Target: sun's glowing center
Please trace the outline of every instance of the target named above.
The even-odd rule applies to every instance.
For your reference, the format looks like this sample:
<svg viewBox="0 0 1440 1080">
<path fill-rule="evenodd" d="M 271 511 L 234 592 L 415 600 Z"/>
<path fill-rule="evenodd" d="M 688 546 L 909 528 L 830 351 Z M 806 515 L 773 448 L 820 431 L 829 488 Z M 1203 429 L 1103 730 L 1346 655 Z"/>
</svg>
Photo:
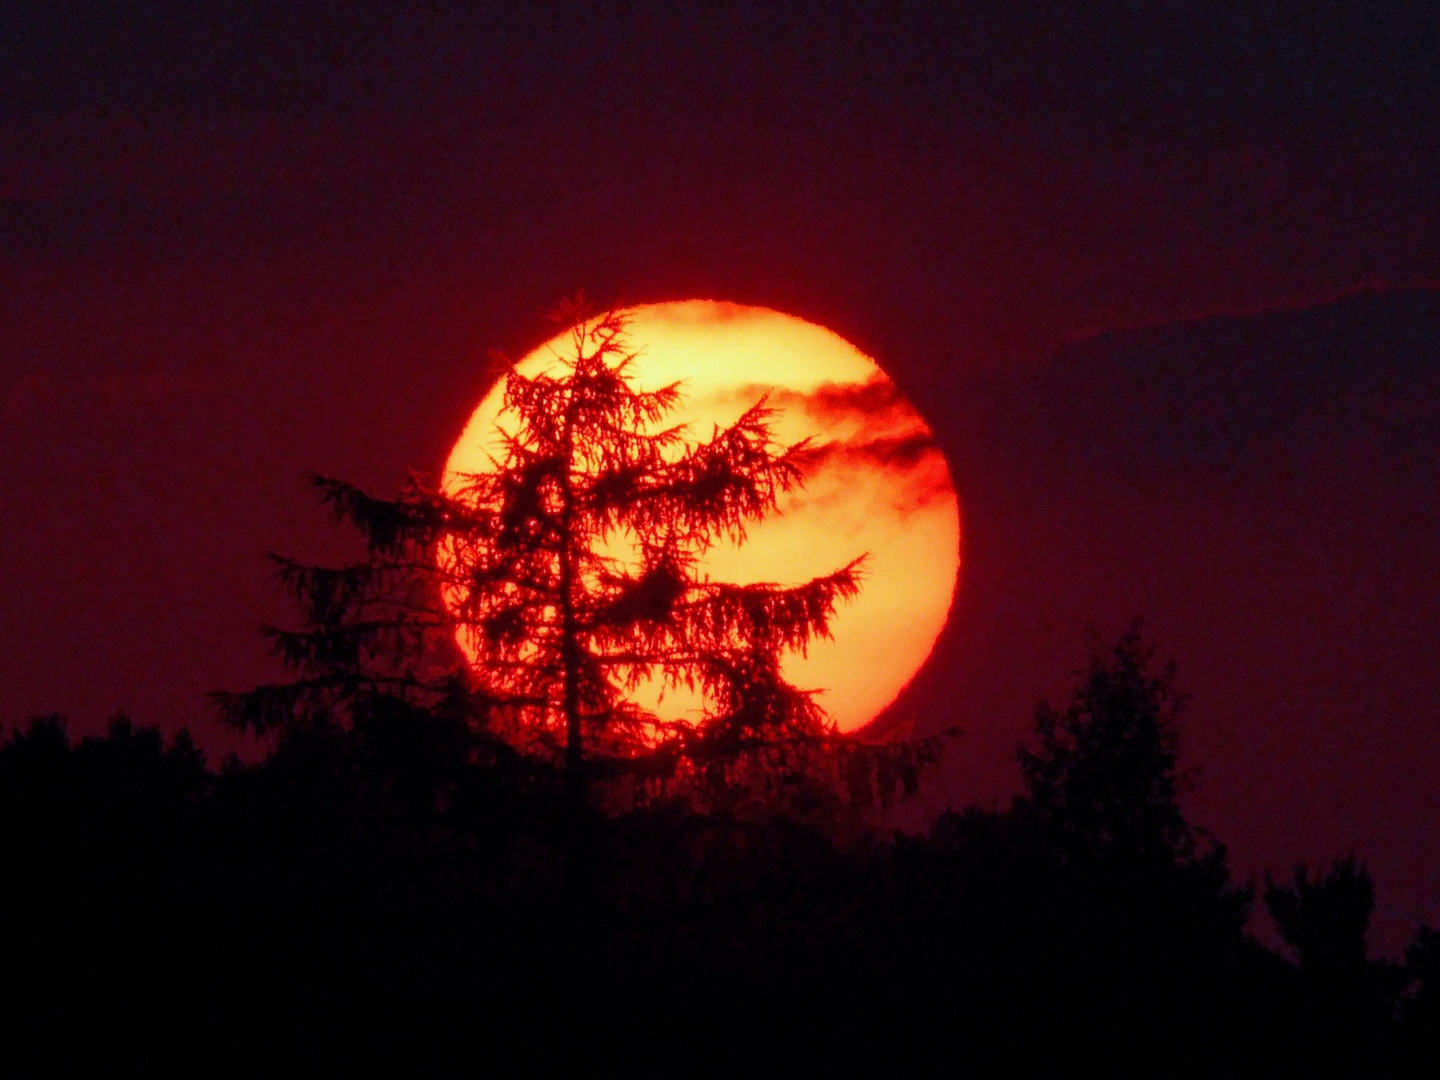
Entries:
<svg viewBox="0 0 1440 1080">
<path fill-rule="evenodd" d="M 874 361 L 824 327 L 771 310 L 712 301 L 692 300 L 628 308 L 628 344 L 639 354 L 630 370 L 634 386 L 647 391 L 680 381 L 683 398 L 666 423 L 686 423 L 688 437 L 702 442 L 766 394 L 776 410 L 774 440 L 787 445 L 808 437 L 826 447 L 800 489 L 782 499 L 779 513 L 753 525 L 743 544 L 719 544 L 702 555 L 697 570 L 717 581 L 797 584 L 845 565 L 862 553 L 869 553 L 859 597 L 840 606 L 832 623 L 833 639 L 812 641 L 804 654 L 788 654 L 782 668 L 794 685 L 820 691 L 817 699 L 843 732 L 859 730 L 887 706 L 926 660 L 948 613 L 959 571 L 959 508 L 948 469 L 923 420 Z M 447 461 L 443 484 L 451 490 L 461 475 L 490 471 L 504 456 L 502 432 L 514 430 L 512 418 L 502 413 L 503 385 L 496 385 L 479 404 Z M 701 702 L 687 691 L 664 690 L 656 683 L 641 687 L 632 697 L 666 719 L 698 719 Z M 568 330 L 520 359 L 516 368 L 527 377 L 557 368 L 571 343 Z M 460 643 L 474 661 L 476 644 L 462 637 Z"/>
</svg>

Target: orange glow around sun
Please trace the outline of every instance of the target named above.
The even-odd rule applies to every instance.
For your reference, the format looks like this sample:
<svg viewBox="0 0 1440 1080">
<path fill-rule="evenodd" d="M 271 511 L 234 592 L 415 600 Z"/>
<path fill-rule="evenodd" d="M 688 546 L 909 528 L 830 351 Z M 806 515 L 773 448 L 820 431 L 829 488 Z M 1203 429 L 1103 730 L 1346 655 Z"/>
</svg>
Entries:
<svg viewBox="0 0 1440 1080">
<path fill-rule="evenodd" d="M 629 346 L 639 354 L 629 373 L 642 391 L 680 381 L 683 398 L 666 423 L 686 423 L 697 442 L 733 421 L 764 394 L 776 411 L 772 437 L 785 445 L 808 437 L 825 448 L 805 477 L 804 488 L 783 497 L 779 513 L 750 527 L 743 545 L 718 544 L 701 558 L 697 570 L 718 581 L 794 584 L 829 573 L 868 551 L 859 597 L 840 605 L 832 622 L 833 639 L 812 641 L 806 654 L 785 657 L 784 674 L 798 687 L 820 690 L 817 700 L 844 733 L 859 730 L 887 706 L 924 663 L 947 616 L 958 578 L 960 534 L 958 506 L 948 467 L 919 414 L 876 363 L 829 329 L 772 310 L 712 301 L 692 300 L 627 308 Z M 480 403 L 448 458 L 443 482 L 448 491 L 460 475 L 488 471 L 503 454 L 500 433 L 503 385 L 496 385 Z M 667 719 L 697 719 L 701 703 L 692 695 L 656 685 L 637 690 L 635 700 Z M 521 358 L 516 368 L 529 377 L 556 366 L 572 344 L 568 330 Z"/>
</svg>

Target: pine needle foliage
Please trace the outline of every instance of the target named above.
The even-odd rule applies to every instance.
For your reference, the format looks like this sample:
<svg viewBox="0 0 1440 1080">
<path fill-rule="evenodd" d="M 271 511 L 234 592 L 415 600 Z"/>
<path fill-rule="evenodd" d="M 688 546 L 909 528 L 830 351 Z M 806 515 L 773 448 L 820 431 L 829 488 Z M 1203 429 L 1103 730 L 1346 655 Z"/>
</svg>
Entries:
<svg viewBox="0 0 1440 1080">
<path fill-rule="evenodd" d="M 863 556 L 823 576 L 792 585 L 711 581 L 700 568 L 704 552 L 722 542 L 737 543 L 801 483 L 811 444 L 780 445 L 771 437 L 775 411 L 763 398 L 703 441 L 666 419 L 682 398 L 681 385 L 639 389 L 623 312 L 590 313 L 580 300 L 561 306 L 555 317 L 571 328 L 567 348 L 548 371 L 527 377 L 511 366 L 503 378 L 503 450 L 485 471 L 452 478 L 438 491 L 412 478 L 395 499 L 378 499 L 340 480 L 315 478 L 322 501 L 365 535 L 367 559 L 340 569 L 317 569 L 276 557 L 281 580 L 301 605 L 306 629 L 269 632 L 296 681 L 220 700 L 230 722 L 260 730 L 336 712 L 336 702 L 378 693 L 426 707 L 465 711 L 471 725 L 522 751 L 564 766 L 571 777 L 645 763 L 671 774 L 759 749 L 825 742 L 834 731 L 810 689 L 795 687 L 782 674 L 781 656 L 829 633 L 834 609 L 858 592 Z M 685 722 L 665 721 L 632 701 L 636 688 L 654 681 L 700 694 L 704 713 Z"/>
</svg>

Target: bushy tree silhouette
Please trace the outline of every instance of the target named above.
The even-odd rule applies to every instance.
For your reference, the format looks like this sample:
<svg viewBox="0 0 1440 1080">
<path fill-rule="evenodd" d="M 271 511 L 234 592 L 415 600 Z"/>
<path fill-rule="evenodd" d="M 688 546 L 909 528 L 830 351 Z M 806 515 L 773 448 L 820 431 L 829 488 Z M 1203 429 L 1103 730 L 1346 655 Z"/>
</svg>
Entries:
<svg viewBox="0 0 1440 1080">
<path fill-rule="evenodd" d="M 1410 981 L 1410 994 L 1403 1007 L 1403 1021 L 1402 1042 L 1405 1059 L 1417 1064 L 1411 1075 L 1424 1075 L 1420 1062 L 1431 1064 L 1440 1058 L 1440 933 L 1422 925 L 1405 951 L 1406 971 Z"/>
<path fill-rule="evenodd" d="M 1025 792 L 1014 804 L 998 873 L 1020 876 L 1011 887 L 1013 911 L 1029 913 L 1023 923 L 1005 911 L 998 931 L 1035 948 L 1033 966 L 1024 976 L 1054 995 L 1065 1032 L 1066 1066 L 1092 1072 L 1100 1061 L 1143 1071 L 1167 1041 L 1194 1047 L 1216 1038 L 1214 1028 L 1231 1027 L 1230 1038 L 1266 1041 L 1245 1013 L 1239 991 L 1256 973 L 1255 955 L 1244 933 L 1254 891 L 1230 885 L 1224 846 L 1186 820 L 1179 800 L 1186 780 L 1177 763 L 1180 705 L 1173 663 L 1159 663 L 1136 622 L 1112 645 L 1092 636 L 1090 657 L 1063 712 L 1044 702 L 1036 708 L 1032 742 L 1017 749 Z M 1221 1071 L 1226 1052 L 1205 1051 L 1191 1059 L 1198 1075 Z M 1060 1062 L 1048 1062 L 1036 1072 L 1053 1072 Z"/>
<path fill-rule="evenodd" d="M 466 713 L 473 724 L 542 759 L 561 762 L 576 785 L 588 758 L 621 760 L 657 750 L 687 760 L 824 737 L 830 728 L 811 691 L 790 685 L 780 668 L 782 655 L 826 633 L 836 604 L 857 592 L 861 558 L 822 577 L 790 586 L 713 582 L 697 570 L 703 552 L 721 541 L 743 542 L 747 526 L 777 509 L 780 496 L 800 484 L 809 443 L 781 446 L 771 439 L 772 410 L 763 398 L 703 442 L 664 420 L 682 395 L 678 384 L 648 391 L 636 387 L 623 312 L 589 314 L 575 301 L 556 312 L 571 329 L 568 349 L 546 373 L 526 377 L 512 367 L 504 378 L 504 451 L 492 470 L 466 475 L 437 491 L 412 479 L 396 499 L 378 499 L 343 481 L 316 478 L 324 502 L 362 529 L 369 556 L 357 565 L 326 570 L 277 559 L 282 578 L 303 604 L 309 626 L 301 631 L 272 631 L 280 655 L 300 673 L 294 682 L 221 698 L 230 721 L 256 728 L 336 716 L 337 698 L 353 704 L 379 695 Z M 663 722 L 628 696 L 650 679 L 701 692 L 705 711 L 695 722 Z M 460 664 L 453 648 L 457 636 L 470 660 Z"/>
<path fill-rule="evenodd" d="M 1302 971 L 1348 976 L 1360 971 L 1368 961 L 1366 937 L 1374 904 L 1373 882 L 1367 870 L 1351 855 L 1336 861 L 1326 873 L 1311 875 L 1307 865 L 1296 867 L 1291 884 L 1278 885 L 1270 881 L 1263 899 L 1284 940 L 1296 952 Z"/>
<path fill-rule="evenodd" d="M 1027 807 L 1055 828 L 1071 852 L 1123 858 L 1141 862 L 1170 861 L 1193 854 L 1196 839 L 1177 802 L 1182 779 L 1176 768 L 1177 716 L 1182 701 L 1174 690 L 1174 665 L 1156 668 L 1152 650 L 1144 644 L 1137 623 L 1108 651 L 1093 641 L 1089 664 L 1078 675 L 1076 690 L 1063 713 L 1044 701 L 1035 709 L 1035 746 L 1022 746 L 1016 751 L 1026 790 Z"/>
<path fill-rule="evenodd" d="M 1334 861 L 1328 871 L 1312 875 L 1305 865 L 1297 867 L 1289 884 L 1276 884 L 1268 879 L 1264 902 L 1279 932 L 1298 958 L 1298 982 L 1303 1025 L 1315 1034 L 1308 1048 L 1318 1066 L 1322 1062 L 1349 1075 L 1377 1075 L 1385 1070 L 1384 1034 L 1394 1018 L 1398 996 L 1408 979 L 1403 969 L 1391 963 L 1369 959 L 1366 939 L 1374 904 L 1374 887 L 1369 872 L 1353 855 Z"/>
</svg>

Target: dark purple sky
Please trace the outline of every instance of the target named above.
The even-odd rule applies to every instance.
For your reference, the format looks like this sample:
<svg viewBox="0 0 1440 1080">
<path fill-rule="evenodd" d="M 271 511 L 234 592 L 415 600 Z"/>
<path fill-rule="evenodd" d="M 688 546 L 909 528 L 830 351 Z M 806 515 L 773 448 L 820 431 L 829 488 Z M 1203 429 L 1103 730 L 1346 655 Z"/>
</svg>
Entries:
<svg viewBox="0 0 1440 1080">
<path fill-rule="evenodd" d="M 0 4 L 0 495 L 7 545 L 0 571 L 0 723 L 60 709 L 86 732 L 123 707 L 143 722 L 189 723 L 216 754 L 235 742 L 211 729 L 202 694 L 271 676 L 255 625 L 286 617 L 261 557 L 268 548 L 322 561 L 345 542 L 312 505 L 300 478 L 315 469 L 390 491 L 407 469 L 435 470 L 482 391 L 485 349 L 525 350 L 546 332 L 540 313 L 577 287 L 629 302 L 709 296 L 776 307 L 827 324 L 882 360 L 929 418 L 957 476 L 965 530 L 961 594 L 941 648 L 904 703 L 925 731 L 958 721 L 969 732 L 951 778 L 956 801 L 1004 797 L 1017 781 L 1009 755 L 1038 697 L 1064 695 L 1091 623 L 1111 638 L 1139 614 L 1193 696 L 1181 754 L 1203 773 L 1191 814 L 1228 841 L 1239 874 L 1357 851 L 1378 878 L 1377 945 L 1393 953 L 1420 920 L 1440 921 L 1440 522 L 1440 293 L 1440 5 L 1146 2 L 1021 12 L 1028 5 L 958 5 L 961 15 L 902 4 L 708 6 L 678 14 L 552 5 L 545 14 L 505 14 L 477 4 L 193 3 Z"/>
</svg>

